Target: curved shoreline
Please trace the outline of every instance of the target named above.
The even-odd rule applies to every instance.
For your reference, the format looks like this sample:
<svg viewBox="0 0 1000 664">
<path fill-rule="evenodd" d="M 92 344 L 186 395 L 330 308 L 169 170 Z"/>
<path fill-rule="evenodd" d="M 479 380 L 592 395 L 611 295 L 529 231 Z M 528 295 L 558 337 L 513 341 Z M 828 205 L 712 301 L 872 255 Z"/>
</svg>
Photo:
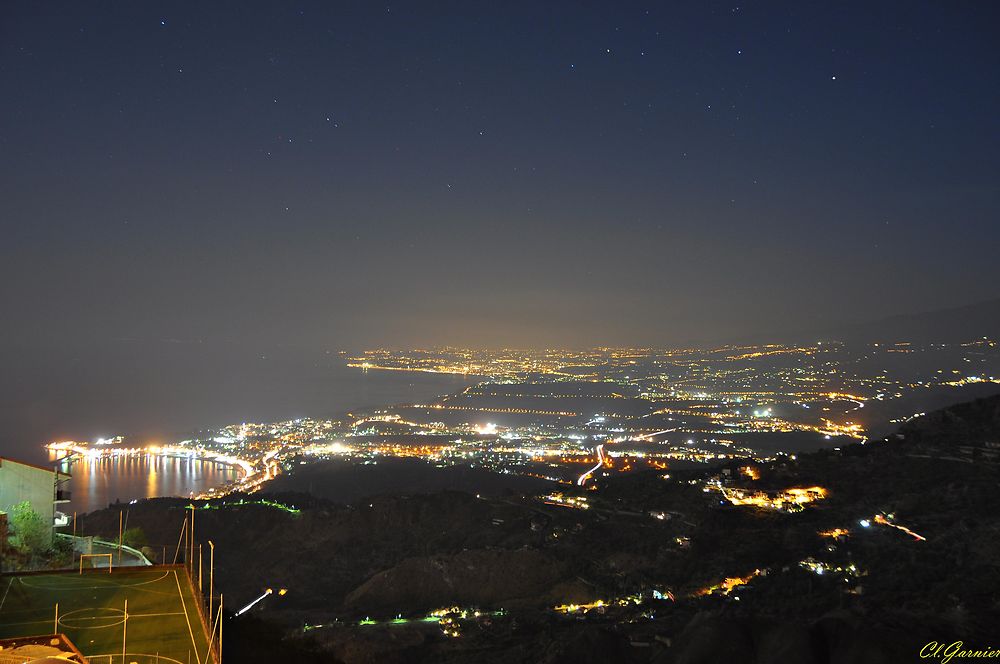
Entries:
<svg viewBox="0 0 1000 664">
<path fill-rule="evenodd" d="M 190 498 L 198 496 L 224 495 L 231 487 L 239 485 L 254 472 L 251 463 L 231 456 L 172 446 L 157 446 L 126 448 L 104 448 L 69 442 L 47 444 L 43 446 L 49 453 L 60 456 L 62 463 L 69 463 L 68 478 L 69 509 L 85 512 L 100 508 L 117 500 L 128 501 L 157 497 L 173 497 Z M 103 462 L 117 462 L 143 465 L 140 471 L 123 467 L 108 468 Z M 186 467 L 174 465 L 185 461 L 194 462 L 202 466 Z M 74 472 L 73 464 L 83 462 L 80 472 Z M 169 459 L 168 466 L 159 465 Z M 54 465 L 58 459 L 49 459 Z"/>
</svg>

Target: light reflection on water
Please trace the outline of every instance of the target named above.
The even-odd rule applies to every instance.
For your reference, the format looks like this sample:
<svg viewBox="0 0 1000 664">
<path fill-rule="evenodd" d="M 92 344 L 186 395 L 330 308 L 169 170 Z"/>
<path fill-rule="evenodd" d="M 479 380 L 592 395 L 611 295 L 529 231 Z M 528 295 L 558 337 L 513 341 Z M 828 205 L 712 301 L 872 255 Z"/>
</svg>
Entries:
<svg viewBox="0 0 1000 664">
<path fill-rule="evenodd" d="M 232 467 L 210 461 L 153 455 L 136 455 L 130 456 L 101 458 L 75 457 L 71 465 L 60 464 L 61 469 L 70 473 L 73 479 L 62 487 L 71 490 L 71 502 L 56 508 L 67 514 L 74 512 L 82 513 L 104 508 L 118 500 L 125 502 L 139 498 L 163 496 L 186 496 L 220 486 L 237 478 L 239 473 Z M 61 453 L 49 452 L 50 461 L 55 462 Z"/>
</svg>

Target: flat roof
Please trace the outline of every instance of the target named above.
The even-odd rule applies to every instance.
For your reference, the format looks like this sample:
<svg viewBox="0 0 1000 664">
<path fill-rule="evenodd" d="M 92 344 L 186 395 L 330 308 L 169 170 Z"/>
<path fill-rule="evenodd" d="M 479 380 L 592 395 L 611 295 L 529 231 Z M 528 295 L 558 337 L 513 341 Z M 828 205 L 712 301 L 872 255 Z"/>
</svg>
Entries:
<svg viewBox="0 0 1000 664">
<path fill-rule="evenodd" d="M 87 664 L 85 657 L 66 635 L 59 633 L 8 639 L 0 639 L 0 663 L 20 664 L 26 661 L 31 661 L 47 657 L 56 657 L 81 664 Z"/>
<path fill-rule="evenodd" d="M 41 470 L 55 474 L 71 477 L 69 473 L 51 468 L 27 462 L 21 461 L 0 455 L 0 466 L 2 466 L 4 462 L 7 462 L 33 468 L 39 470 Z"/>
</svg>

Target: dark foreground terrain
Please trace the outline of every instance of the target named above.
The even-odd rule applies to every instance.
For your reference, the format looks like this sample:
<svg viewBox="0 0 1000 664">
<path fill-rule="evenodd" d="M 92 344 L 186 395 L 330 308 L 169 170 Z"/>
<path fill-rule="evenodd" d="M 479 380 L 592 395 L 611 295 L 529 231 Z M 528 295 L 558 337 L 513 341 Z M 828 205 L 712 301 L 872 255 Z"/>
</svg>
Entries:
<svg viewBox="0 0 1000 664">
<path fill-rule="evenodd" d="M 247 614 L 227 621 L 227 655 L 236 661 L 397 662 L 734 662 L 781 663 L 917 662 L 926 643 L 963 641 L 967 649 L 1000 644 L 1000 484 L 1000 395 L 948 408 L 912 421 L 890 438 L 749 467 L 737 464 L 696 471 L 646 472 L 602 480 L 596 492 L 553 486 L 567 498 L 586 498 L 587 510 L 555 504 L 558 500 L 510 491 L 489 497 L 457 492 L 378 496 L 343 504 L 301 493 L 226 497 L 197 505 L 197 539 L 216 543 L 216 583 L 232 606 L 244 605 L 268 587 L 287 587 L 288 595 L 270 597 Z M 187 501 L 157 498 L 129 506 L 129 526 L 143 528 L 154 552 L 176 543 Z M 804 504 L 734 505 L 726 496 L 779 496 L 790 487 L 824 488 L 824 497 Z M 119 508 L 86 515 L 82 527 L 88 533 L 116 534 Z"/>
</svg>

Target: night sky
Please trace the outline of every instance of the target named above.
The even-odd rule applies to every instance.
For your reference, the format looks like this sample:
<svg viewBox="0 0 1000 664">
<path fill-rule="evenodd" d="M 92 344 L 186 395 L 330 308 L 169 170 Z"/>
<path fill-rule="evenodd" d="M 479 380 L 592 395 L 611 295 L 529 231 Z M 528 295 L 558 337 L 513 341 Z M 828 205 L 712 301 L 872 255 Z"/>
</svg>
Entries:
<svg viewBox="0 0 1000 664">
<path fill-rule="evenodd" d="M 89 349 L 124 343 L 206 343 L 264 349 L 279 344 L 312 352 L 381 345 L 566 346 L 707 342 L 965 304 L 996 297 L 1000 271 L 1000 130 L 1000 8 L 993 2 L 774 3 L 466 2 L 451 3 L 175 3 L 5 2 L 0 9 L 0 289 L 4 350 L 28 374 L 34 358 L 89 357 Z"/>
</svg>

